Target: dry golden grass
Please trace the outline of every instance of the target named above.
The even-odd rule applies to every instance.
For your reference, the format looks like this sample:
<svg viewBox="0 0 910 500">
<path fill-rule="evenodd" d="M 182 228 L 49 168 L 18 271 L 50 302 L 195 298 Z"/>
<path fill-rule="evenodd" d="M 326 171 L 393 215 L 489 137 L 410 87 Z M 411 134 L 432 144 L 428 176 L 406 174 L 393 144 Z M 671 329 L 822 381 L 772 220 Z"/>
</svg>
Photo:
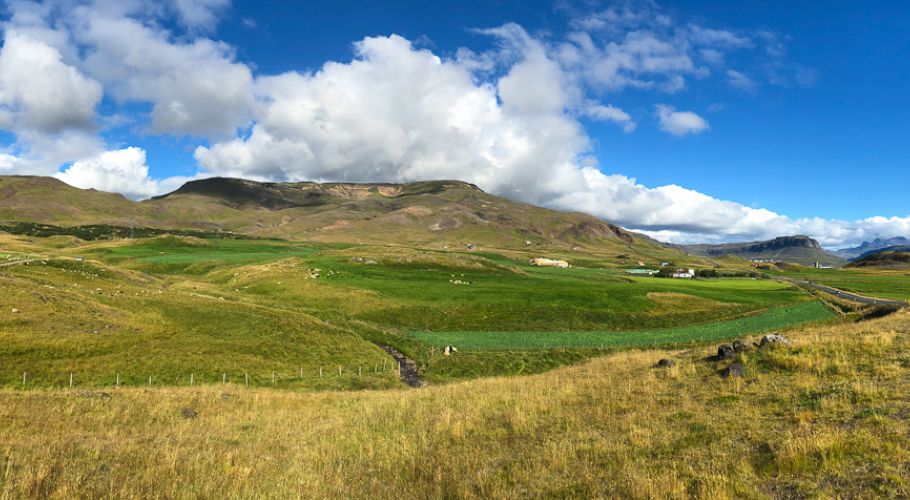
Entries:
<svg viewBox="0 0 910 500">
<path fill-rule="evenodd" d="M 704 360 L 710 348 L 689 352 L 628 352 L 531 377 L 487 379 L 424 389 L 357 392 L 299 393 L 237 387 L 110 390 L 110 397 L 76 391 L 0 391 L 0 498 L 38 497 L 263 498 L 314 497 L 672 497 L 905 497 L 910 494 L 910 317 L 905 313 L 872 322 L 812 328 L 795 335 L 793 348 L 753 351 L 742 359 L 748 369 L 745 379 L 723 379 L 716 374 L 721 365 Z M 672 355 L 678 364 L 667 371 L 652 368 L 656 359 Z M 184 407 L 198 411 L 198 418 L 183 418 Z"/>
</svg>

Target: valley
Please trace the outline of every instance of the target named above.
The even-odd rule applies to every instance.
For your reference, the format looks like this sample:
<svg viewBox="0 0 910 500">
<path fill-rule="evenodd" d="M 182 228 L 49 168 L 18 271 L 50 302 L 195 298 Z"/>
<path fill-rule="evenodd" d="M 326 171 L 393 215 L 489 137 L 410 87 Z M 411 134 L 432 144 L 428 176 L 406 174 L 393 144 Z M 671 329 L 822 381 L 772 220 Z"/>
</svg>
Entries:
<svg viewBox="0 0 910 500">
<path fill-rule="evenodd" d="M 228 490 L 246 496 L 426 496 L 509 496 L 519 491 L 546 496 L 595 496 L 604 487 L 634 498 L 694 492 L 700 495 L 775 495 L 780 489 L 825 497 L 849 473 L 856 491 L 907 492 L 900 474 L 881 481 L 881 471 L 908 459 L 883 456 L 883 449 L 902 445 L 907 341 L 907 313 L 843 303 L 785 280 L 805 280 L 882 298 L 909 299 L 903 270 L 856 267 L 817 269 L 785 262 L 756 265 L 747 254 L 684 250 L 588 217 L 515 204 L 462 184 L 441 182 L 415 186 L 373 185 L 362 188 L 309 185 L 301 188 L 243 183 L 240 190 L 209 192 L 196 186 L 153 201 L 109 206 L 110 195 L 64 189 L 57 199 L 76 204 L 79 218 L 57 220 L 15 207 L 0 228 L 0 471 L 0 496 L 66 496 L 67 490 L 134 496 L 223 496 Z M 793 339 L 793 347 L 751 348 L 772 331 Z M 386 201 L 410 191 L 429 212 L 413 209 L 389 223 L 409 200 Z M 717 345 L 737 340 L 748 348 L 729 359 L 716 359 Z M 325 226 L 292 226 L 286 234 L 262 221 L 314 221 Z M 23 432 L 34 412 L 41 412 L 44 432 Z M 459 212 L 457 225 L 440 229 L 436 216 Z M 260 468 L 266 448 L 288 459 Z M 745 374 L 728 380 L 720 373 L 739 362 Z M 567 262 L 568 267 L 530 265 L 538 257 Z M 163 469 L 179 478 L 165 487 L 156 484 Z M 876 447 L 859 447 L 859 438 L 875 433 Z M 772 249 L 780 259 L 795 255 L 786 244 Z M 120 226 L 148 211 L 160 217 Z M 696 271 L 689 279 L 668 277 L 678 269 Z M 0 206 L 23 206 L 15 193 Z M 817 251 L 813 244 L 796 240 L 792 247 Z M 144 442 L 160 442 L 167 433 L 167 443 L 150 451 Z M 768 435 L 761 421 L 786 431 Z M 856 459 L 872 466 L 856 476 Z M 347 200 L 326 206 L 325 196 Z"/>
</svg>

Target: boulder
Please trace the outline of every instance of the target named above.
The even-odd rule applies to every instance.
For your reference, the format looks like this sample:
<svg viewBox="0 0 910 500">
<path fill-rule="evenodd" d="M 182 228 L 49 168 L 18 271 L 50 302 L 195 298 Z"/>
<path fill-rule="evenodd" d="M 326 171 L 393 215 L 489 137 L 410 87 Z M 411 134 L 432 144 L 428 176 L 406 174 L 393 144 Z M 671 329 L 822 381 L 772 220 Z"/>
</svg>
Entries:
<svg viewBox="0 0 910 500">
<path fill-rule="evenodd" d="M 717 356 L 717 360 L 723 360 L 732 359 L 735 355 L 736 352 L 732 346 L 728 344 L 724 344 L 718 347 Z"/>
<path fill-rule="evenodd" d="M 789 346 L 791 343 L 789 339 L 779 334 L 769 334 L 762 337 L 758 347 L 775 346 L 781 345 L 785 346 Z"/>
<path fill-rule="evenodd" d="M 675 366 L 675 361 L 668 359 L 663 358 L 665 359 L 661 359 L 657 362 L 656 367 L 661 368 L 669 368 Z"/>
<path fill-rule="evenodd" d="M 723 369 L 720 373 L 722 377 L 727 378 L 742 378 L 745 373 L 745 366 L 741 363 L 735 362 Z"/>
<path fill-rule="evenodd" d="M 733 350 L 737 353 L 743 353 L 748 351 L 752 348 L 746 341 L 742 340 L 735 340 L 732 345 Z"/>
</svg>

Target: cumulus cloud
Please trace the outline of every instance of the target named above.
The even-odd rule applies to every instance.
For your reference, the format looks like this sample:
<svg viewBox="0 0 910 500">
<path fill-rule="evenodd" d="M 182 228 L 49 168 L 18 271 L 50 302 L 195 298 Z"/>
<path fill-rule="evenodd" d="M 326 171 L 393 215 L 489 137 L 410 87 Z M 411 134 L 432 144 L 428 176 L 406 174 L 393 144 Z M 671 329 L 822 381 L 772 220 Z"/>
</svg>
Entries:
<svg viewBox="0 0 910 500">
<path fill-rule="evenodd" d="M 137 147 L 128 147 L 123 149 L 102 152 L 96 155 L 74 162 L 62 172 L 55 174 L 57 178 L 73 186 L 85 189 L 91 188 L 103 191 L 120 193 L 128 197 L 136 199 L 147 198 L 165 191 L 174 189 L 191 178 L 183 177 L 173 177 L 161 180 L 151 179 L 146 161 L 146 151 Z"/>
<path fill-rule="evenodd" d="M 697 114 L 691 111 L 677 111 L 671 106 L 663 104 L 659 104 L 655 106 L 661 129 L 675 136 L 682 136 L 690 134 L 697 134 L 709 129 L 709 125 L 707 121 Z"/>
<path fill-rule="evenodd" d="M 56 134 L 70 128 L 90 128 L 94 125 L 95 110 L 102 97 L 102 86 L 96 81 L 87 77 L 76 68 L 63 62 L 61 53 L 54 47 L 10 28 L 4 33 L 4 45 L 0 51 L 0 126 L 9 130 L 19 128 L 31 129 L 50 134 Z"/>
<path fill-rule="evenodd" d="M 568 97 L 558 83 L 558 66 L 544 54 L 539 46 L 527 47 L 528 56 L 495 83 L 476 83 L 470 70 L 455 62 L 444 60 L 426 50 L 417 50 L 406 40 L 398 36 L 367 38 L 356 45 L 357 58 L 349 64 L 329 62 L 314 74 L 289 73 L 259 79 L 256 90 L 268 104 L 249 136 L 196 149 L 196 158 L 208 172 L 239 173 L 279 179 L 404 180 L 439 178 L 461 178 L 485 184 L 490 189 L 533 196 L 548 186 L 528 174 L 546 164 L 547 169 L 571 168 L 576 154 L 587 147 L 587 140 L 578 123 L 565 114 Z"/>
<path fill-rule="evenodd" d="M 234 61 L 232 49 L 226 44 L 203 38 L 184 43 L 172 41 L 168 33 L 145 25 L 136 20 L 125 17 L 111 17 L 98 10 L 84 9 L 79 12 L 74 37 L 89 49 L 83 67 L 95 78 L 102 82 L 113 96 L 123 102 L 152 102 L 151 123 L 154 132 L 208 136 L 232 135 L 236 128 L 248 124 L 256 106 L 253 91 L 252 71 L 245 65 Z"/>
<path fill-rule="evenodd" d="M 77 161 L 60 173 L 56 177 L 70 185 L 81 188 L 93 188 L 105 191 L 121 193 L 128 197 L 137 198 L 149 197 L 159 192 L 158 183 L 149 177 L 145 151 L 136 147 L 129 147 L 125 149 L 104 152 L 93 157 Z"/>
</svg>

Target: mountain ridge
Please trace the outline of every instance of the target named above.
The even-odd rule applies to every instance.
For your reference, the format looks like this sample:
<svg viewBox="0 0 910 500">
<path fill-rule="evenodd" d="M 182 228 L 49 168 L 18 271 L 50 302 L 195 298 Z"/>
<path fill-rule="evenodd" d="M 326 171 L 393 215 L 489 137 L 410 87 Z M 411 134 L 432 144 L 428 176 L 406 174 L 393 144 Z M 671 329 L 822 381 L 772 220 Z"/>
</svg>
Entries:
<svg viewBox="0 0 910 500">
<path fill-rule="evenodd" d="M 901 236 L 889 238 L 877 238 L 871 241 L 864 241 L 859 245 L 854 247 L 837 250 L 834 253 L 843 258 L 850 260 L 858 259 L 870 252 L 899 246 L 910 246 L 910 239 Z"/>
<path fill-rule="evenodd" d="M 70 226 L 100 224 L 124 227 L 142 227 L 210 231 L 228 231 L 252 236 L 348 243 L 397 243 L 410 245 L 455 246 L 477 245 L 522 248 L 542 245 L 562 249 L 586 248 L 621 254 L 633 249 L 652 254 L 667 254 L 676 252 L 647 236 L 630 231 L 588 214 L 553 210 L 489 194 L 473 184 L 452 180 L 427 181 L 397 184 L 391 183 L 299 182 L 275 183 L 223 177 L 190 181 L 170 193 L 136 202 L 117 194 L 75 188 L 53 178 L 14 176 L 0 176 L 0 221 L 18 221 Z"/>
<path fill-rule="evenodd" d="M 685 251 L 698 255 L 709 257 L 736 256 L 749 260 L 767 260 L 794 263 L 804 265 L 813 265 L 817 263 L 825 265 L 839 265 L 843 263 L 842 259 L 824 250 L 818 241 L 805 235 L 795 235 L 791 236 L 781 236 L 769 240 L 718 244 L 707 244 L 685 245 L 679 246 Z"/>
</svg>

